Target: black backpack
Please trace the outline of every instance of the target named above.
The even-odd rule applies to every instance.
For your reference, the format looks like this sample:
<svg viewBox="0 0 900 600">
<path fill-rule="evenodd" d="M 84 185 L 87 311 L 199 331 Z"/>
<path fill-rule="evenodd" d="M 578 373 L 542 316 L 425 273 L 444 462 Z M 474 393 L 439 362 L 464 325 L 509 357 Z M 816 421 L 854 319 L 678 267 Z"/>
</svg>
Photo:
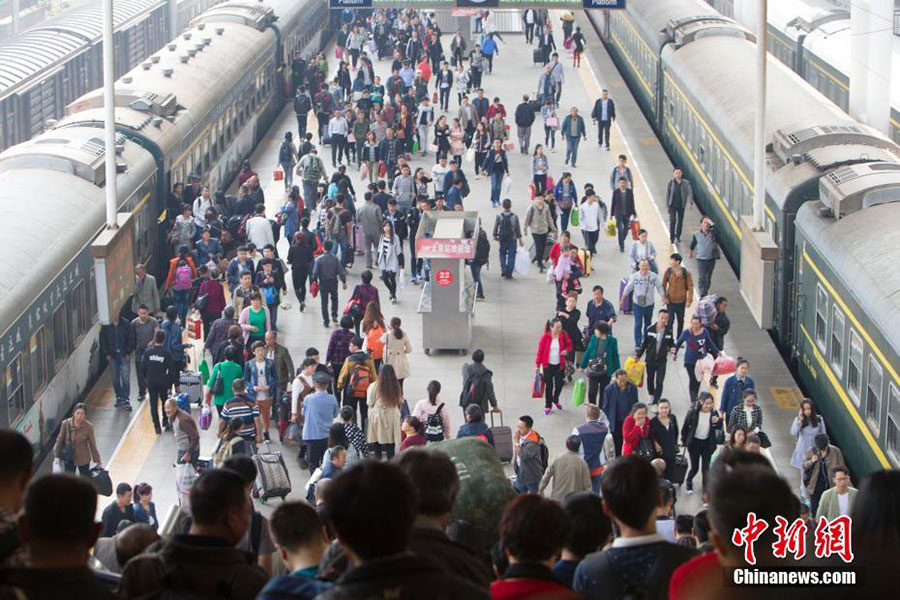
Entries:
<svg viewBox="0 0 900 600">
<path fill-rule="evenodd" d="M 426 441 L 431 442 L 439 442 L 444 440 L 445 436 L 444 425 L 442 417 L 442 412 L 444 405 L 442 402 L 438 407 L 435 413 L 434 413 L 427 418 L 425 424 L 425 433 Z"/>
<path fill-rule="evenodd" d="M 481 406 L 486 393 L 485 390 L 486 384 L 482 381 L 481 377 L 467 377 L 464 384 L 460 397 L 460 406 L 465 410 L 469 405 L 474 404 Z"/>
<path fill-rule="evenodd" d="M 284 140 L 280 148 L 279 153 L 279 163 L 290 163 L 292 156 L 291 149 L 287 140 Z"/>
<path fill-rule="evenodd" d="M 500 214 L 498 228 L 498 238 L 502 241 L 509 241 L 515 238 L 515 230 L 513 226 L 512 217 L 513 216 L 511 212 L 505 212 Z"/>
</svg>

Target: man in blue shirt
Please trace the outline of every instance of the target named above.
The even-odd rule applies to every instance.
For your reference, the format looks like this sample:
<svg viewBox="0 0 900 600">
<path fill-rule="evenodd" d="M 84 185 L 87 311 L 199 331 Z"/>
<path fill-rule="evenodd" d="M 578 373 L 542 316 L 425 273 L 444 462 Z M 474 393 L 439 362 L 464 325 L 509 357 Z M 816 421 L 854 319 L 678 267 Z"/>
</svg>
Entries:
<svg viewBox="0 0 900 600">
<path fill-rule="evenodd" d="M 318 372 L 313 375 L 313 382 L 315 391 L 304 399 L 302 407 L 302 413 L 304 420 L 302 435 L 303 440 L 307 447 L 307 458 L 311 475 L 319 467 L 327 447 L 328 436 L 330 427 L 334 419 L 339 413 L 339 406 L 335 397 L 326 391 L 331 382 L 331 377 L 326 373 Z"/>
<path fill-rule="evenodd" d="M 622 451 L 623 437 L 623 424 L 626 418 L 630 413 L 632 406 L 639 400 L 636 386 L 628 380 L 626 370 L 620 369 L 615 373 L 613 381 L 606 388 L 603 393 L 603 403 L 602 410 L 608 417 L 615 445 L 616 456 L 620 456 Z"/>
<path fill-rule="evenodd" d="M 599 285 L 595 285 L 592 290 L 593 296 L 588 303 L 586 310 L 586 314 L 591 332 L 595 323 L 602 320 L 610 325 L 610 333 L 612 333 L 612 326 L 616 321 L 616 313 L 613 304 L 604 298 L 604 291 L 603 287 Z"/>
<path fill-rule="evenodd" d="M 256 600 L 271 600 L 287 598 L 311 599 L 331 588 L 331 583 L 318 579 L 318 566 L 323 555 L 328 546 L 328 541 L 324 534 L 324 526 L 315 509 L 305 502 L 293 501 L 283 503 L 276 508 L 270 519 L 270 526 L 279 554 L 290 573 L 272 579 L 258 595 Z"/>
</svg>

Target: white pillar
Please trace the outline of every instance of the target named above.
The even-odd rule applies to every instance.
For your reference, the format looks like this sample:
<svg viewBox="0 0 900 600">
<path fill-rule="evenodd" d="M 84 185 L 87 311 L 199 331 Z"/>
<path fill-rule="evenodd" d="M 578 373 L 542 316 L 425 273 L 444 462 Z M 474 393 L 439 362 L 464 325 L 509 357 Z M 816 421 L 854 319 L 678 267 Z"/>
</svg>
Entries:
<svg viewBox="0 0 900 600">
<path fill-rule="evenodd" d="M 756 108 L 754 138 L 755 155 L 754 170 L 753 226 L 755 230 L 764 230 L 765 178 L 766 115 L 767 63 L 767 0 L 759 0 L 757 27 L 757 65 Z"/>
<path fill-rule="evenodd" d="M 851 5 L 851 53 L 849 98 L 851 116 L 889 135 L 890 131 L 890 110 L 891 70 L 893 42 L 893 0 L 855 0 Z"/>
<path fill-rule="evenodd" d="M 113 0 L 103 0 L 103 53 L 102 57 L 103 67 L 104 128 L 105 152 L 105 186 L 107 225 L 109 229 L 117 229 L 117 198 L 116 165 L 114 85 L 115 80 L 114 61 L 113 8 Z"/>
<path fill-rule="evenodd" d="M 11 30 L 12 36 L 17 36 L 20 32 L 20 0 L 12 0 L 11 5 Z"/>
<path fill-rule="evenodd" d="M 168 5 L 168 9 L 169 35 L 167 39 L 175 39 L 180 33 L 178 25 L 178 0 L 169 0 Z"/>
</svg>

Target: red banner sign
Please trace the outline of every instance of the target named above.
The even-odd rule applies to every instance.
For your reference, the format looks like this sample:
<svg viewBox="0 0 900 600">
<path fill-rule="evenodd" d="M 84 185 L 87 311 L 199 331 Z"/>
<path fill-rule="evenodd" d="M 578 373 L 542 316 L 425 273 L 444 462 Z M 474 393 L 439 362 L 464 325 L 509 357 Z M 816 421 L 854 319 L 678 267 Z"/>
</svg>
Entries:
<svg viewBox="0 0 900 600">
<path fill-rule="evenodd" d="M 425 258 L 470 259 L 474 257 L 475 251 L 475 241 L 472 239 L 448 239 L 418 238 L 416 245 L 416 254 L 417 258 Z"/>
</svg>

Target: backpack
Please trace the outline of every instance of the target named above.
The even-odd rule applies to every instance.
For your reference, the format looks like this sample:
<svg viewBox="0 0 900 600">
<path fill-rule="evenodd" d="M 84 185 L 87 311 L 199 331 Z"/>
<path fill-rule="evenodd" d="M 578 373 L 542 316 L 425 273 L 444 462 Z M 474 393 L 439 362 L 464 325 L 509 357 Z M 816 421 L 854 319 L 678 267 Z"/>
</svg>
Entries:
<svg viewBox="0 0 900 600">
<path fill-rule="evenodd" d="M 193 279 L 190 265 L 189 265 L 185 259 L 178 262 L 175 270 L 174 279 L 174 289 L 179 291 L 192 289 Z"/>
<path fill-rule="evenodd" d="M 445 404 L 441 403 L 435 412 L 427 418 L 425 424 L 425 433 L 426 441 L 431 442 L 438 442 L 444 440 L 444 426 L 441 412 Z"/>
<path fill-rule="evenodd" d="M 698 303 L 694 314 L 699 317 L 703 326 L 707 327 L 717 318 L 717 311 L 715 307 L 715 302 L 719 296 L 712 294 L 710 294 L 701 299 Z"/>
<path fill-rule="evenodd" d="M 304 94 L 299 94 L 294 102 L 294 109 L 295 113 L 305 116 L 312 108 L 310 99 L 308 95 Z"/>
<path fill-rule="evenodd" d="M 279 151 L 279 163 L 290 163 L 292 158 L 292 154 L 291 149 L 287 140 L 283 141 Z"/>
<path fill-rule="evenodd" d="M 485 389 L 486 385 L 480 377 L 473 379 L 467 376 L 460 398 L 460 405 L 464 410 L 471 404 L 478 404 L 480 407 L 486 393 Z"/>
<path fill-rule="evenodd" d="M 277 304 L 279 299 L 279 294 L 277 290 L 274 285 L 268 285 L 262 288 L 265 301 L 268 306 L 271 306 Z"/>
<path fill-rule="evenodd" d="M 549 449 L 543 437 L 540 437 L 539 443 L 541 464 L 542 468 L 542 472 L 546 472 L 549 465 L 550 456 Z"/>
<path fill-rule="evenodd" d="M 365 362 L 356 362 L 352 364 L 351 369 L 349 385 L 354 397 L 362 397 L 366 395 L 368 388 L 371 383 L 371 373 Z"/>
<path fill-rule="evenodd" d="M 506 212 L 499 215 L 498 230 L 498 236 L 501 241 L 509 241 L 515 238 L 515 232 L 512 221 L 512 213 Z"/>
</svg>

